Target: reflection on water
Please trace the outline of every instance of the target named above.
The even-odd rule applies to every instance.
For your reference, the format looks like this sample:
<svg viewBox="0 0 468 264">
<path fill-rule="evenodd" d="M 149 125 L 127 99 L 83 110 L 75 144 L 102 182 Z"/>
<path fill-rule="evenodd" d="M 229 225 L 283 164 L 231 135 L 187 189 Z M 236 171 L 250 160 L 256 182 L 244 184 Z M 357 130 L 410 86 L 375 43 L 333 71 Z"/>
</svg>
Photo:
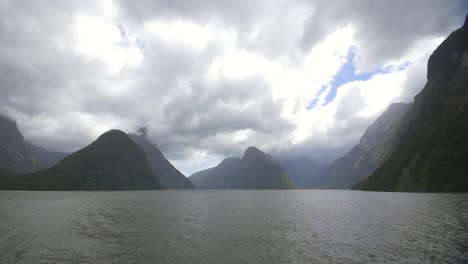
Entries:
<svg viewBox="0 0 468 264">
<path fill-rule="evenodd" d="M 337 191 L 143 191 L 139 192 L 0 192 L 0 263 L 176 263 L 387 263 L 462 263 L 468 252 L 468 194 L 422 194 Z"/>
</svg>

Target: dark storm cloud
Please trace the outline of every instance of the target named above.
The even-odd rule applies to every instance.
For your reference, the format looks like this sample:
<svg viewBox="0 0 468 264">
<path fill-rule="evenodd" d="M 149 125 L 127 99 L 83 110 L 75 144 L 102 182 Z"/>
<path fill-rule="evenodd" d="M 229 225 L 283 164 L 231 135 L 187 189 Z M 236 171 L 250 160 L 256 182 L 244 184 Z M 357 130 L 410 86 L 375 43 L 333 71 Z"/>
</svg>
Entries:
<svg viewBox="0 0 468 264">
<path fill-rule="evenodd" d="M 142 23 L 155 18 L 162 19 L 182 18 L 199 23 L 206 23 L 213 19 L 217 19 L 228 25 L 235 27 L 244 27 L 250 24 L 255 20 L 261 17 L 261 13 L 269 9 L 268 1 L 261 0 L 257 1 L 242 0 L 236 1 L 223 0 L 219 1 L 204 0 L 192 1 L 177 0 L 171 1 L 161 1 L 143 0 L 138 2 L 127 0 L 118 0 L 117 3 L 123 16 L 130 19 L 135 22 Z"/>
<path fill-rule="evenodd" d="M 463 17 L 468 5 L 462 1 L 426 0 L 370 1 L 366 0 L 342 1 L 337 0 L 291 1 L 286 6 L 284 1 L 211 1 L 207 0 L 199 1 L 137 1 L 121 0 L 117 2 L 121 9 L 122 16 L 135 22 L 143 23 L 147 20 L 181 18 L 195 21 L 199 23 L 207 23 L 214 19 L 222 22 L 225 26 L 235 28 L 241 40 L 255 28 L 256 23 L 269 23 L 269 27 L 263 27 L 255 44 L 250 46 L 261 48 L 260 52 L 265 52 L 271 55 L 285 51 L 271 49 L 275 46 L 279 49 L 290 48 L 280 44 L 286 39 L 295 37 L 289 35 L 293 28 L 284 28 L 289 12 L 293 16 L 297 14 L 295 6 L 309 11 L 302 24 L 302 35 L 298 45 L 306 51 L 322 40 L 325 36 L 342 27 L 352 25 L 355 30 L 359 48 L 355 60 L 359 70 L 369 71 L 401 56 L 417 41 L 428 36 L 443 36 L 460 24 L 459 17 Z M 270 40 L 267 46 L 262 44 L 262 39 Z M 275 23 L 268 21 L 273 15 Z M 288 36 L 283 38 L 277 36 Z"/>
<path fill-rule="evenodd" d="M 429 36 L 444 36 L 455 27 L 461 25 L 459 19 L 467 9 L 463 7 L 463 1 L 423 0 L 408 1 L 404 0 L 392 1 L 376 1 L 357 0 L 353 1 L 313 1 L 315 9 L 304 24 L 304 34 L 302 40 L 302 47 L 308 49 L 326 35 L 340 27 L 352 25 L 356 32 L 358 51 L 355 58 L 358 70 L 369 71 L 401 56 L 417 41 Z"/>
</svg>

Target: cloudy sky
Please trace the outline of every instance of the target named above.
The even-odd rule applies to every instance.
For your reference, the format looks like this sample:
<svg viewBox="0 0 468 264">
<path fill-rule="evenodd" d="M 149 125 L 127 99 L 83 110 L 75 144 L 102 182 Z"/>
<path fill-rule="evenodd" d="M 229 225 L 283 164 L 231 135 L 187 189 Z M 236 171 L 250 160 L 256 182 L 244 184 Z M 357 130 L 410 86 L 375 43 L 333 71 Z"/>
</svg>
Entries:
<svg viewBox="0 0 468 264">
<path fill-rule="evenodd" d="M 313 158 L 322 161 L 330 161 L 356 144 L 366 127 L 392 102 L 411 102 L 414 95 L 421 90 L 425 82 L 427 57 L 449 33 L 462 25 L 468 4 L 461 0 L 357 0 L 349 1 L 327 0 L 256 0 L 218 1 L 146 0 L 134 1 L 0 0 L 0 112 L 16 120 L 20 129 L 27 140 L 52 150 L 71 152 L 87 145 L 104 132 L 114 127 L 131 133 L 143 126 L 149 127 L 149 137 L 180 170 L 187 174 L 215 165 L 226 156 L 240 156 L 247 146 L 254 145 L 265 151 Z"/>
</svg>

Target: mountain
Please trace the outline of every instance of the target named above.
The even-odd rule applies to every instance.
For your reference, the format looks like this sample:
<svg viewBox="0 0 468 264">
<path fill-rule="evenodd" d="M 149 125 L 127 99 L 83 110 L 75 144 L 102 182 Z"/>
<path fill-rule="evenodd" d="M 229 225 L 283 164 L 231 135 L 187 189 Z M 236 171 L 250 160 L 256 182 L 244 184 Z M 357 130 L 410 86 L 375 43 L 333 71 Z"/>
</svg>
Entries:
<svg viewBox="0 0 468 264">
<path fill-rule="evenodd" d="M 202 171 L 195 173 L 189 177 L 198 189 L 288 189 L 292 188 L 292 184 L 289 179 L 287 174 L 282 167 L 273 161 L 270 157 L 254 147 L 249 147 L 244 153 L 243 158 L 227 158 L 221 162 L 218 166 Z"/>
<path fill-rule="evenodd" d="M 400 129 L 404 118 L 412 104 L 394 103 L 387 108 L 366 130 L 361 138 L 359 143 L 343 156 L 331 163 L 326 172 L 324 187 L 331 188 L 335 188 L 348 189 L 356 183 L 368 176 L 388 159 L 393 152 L 401 136 Z"/>
<path fill-rule="evenodd" d="M 12 172 L 13 173 L 25 173 L 35 171 L 41 168 L 40 161 L 34 156 L 28 150 L 23 137 L 16 124 L 16 122 L 4 116 L 0 115 L 0 166 L 3 170 Z"/>
<path fill-rule="evenodd" d="M 8 189 L 47 190 L 130 190 L 161 189 L 165 188 L 160 179 L 152 171 L 146 159 L 145 152 L 123 132 L 118 130 L 112 130 L 100 136 L 96 141 L 84 148 L 76 152 L 69 155 L 53 167 L 39 171 L 34 173 L 9 177 L 3 184 L 2 189 Z"/>
<path fill-rule="evenodd" d="M 50 151 L 42 147 L 37 146 L 29 142 L 25 141 L 25 147 L 28 152 L 35 157 L 38 161 L 40 169 L 43 169 L 51 167 L 56 164 L 69 154 L 61 152 Z"/>
<path fill-rule="evenodd" d="M 280 160 L 280 164 L 286 171 L 294 185 L 298 187 L 309 188 L 318 188 L 323 186 L 323 183 L 328 164 L 316 162 L 308 158 L 304 157 L 305 158 L 296 158 L 286 159 Z"/>
<path fill-rule="evenodd" d="M 433 53 L 428 60 L 427 82 L 422 91 L 415 97 L 413 106 L 405 119 L 408 124 L 402 136 L 400 143 L 391 157 L 369 177 L 355 185 L 352 189 L 383 191 L 441 192 L 456 191 L 468 191 L 468 32 L 468 14 L 464 25 L 449 35 Z"/>
<path fill-rule="evenodd" d="M 159 176 L 167 187 L 171 189 L 193 189 L 195 188 L 194 184 L 179 171 L 167 160 L 159 149 L 154 144 L 149 141 L 143 136 L 132 134 L 127 135 L 136 143 L 140 146 L 145 153 L 149 164 L 154 173 Z"/>
</svg>

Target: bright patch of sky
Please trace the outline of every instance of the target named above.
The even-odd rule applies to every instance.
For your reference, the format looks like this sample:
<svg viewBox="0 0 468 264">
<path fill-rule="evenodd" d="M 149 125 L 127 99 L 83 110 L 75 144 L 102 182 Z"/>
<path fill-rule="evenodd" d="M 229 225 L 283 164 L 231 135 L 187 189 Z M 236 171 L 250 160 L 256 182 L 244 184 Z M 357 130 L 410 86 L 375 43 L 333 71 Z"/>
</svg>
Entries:
<svg viewBox="0 0 468 264">
<path fill-rule="evenodd" d="M 332 82 L 324 87 L 320 90 L 319 95 L 325 92 L 324 103 L 325 105 L 329 103 L 335 99 L 337 93 L 337 89 L 343 85 L 350 82 L 357 81 L 367 81 L 373 76 L 377 74 L 381 74 L 388 73 L 392 71 L 398 71 L 403 69 L 411 64 L 410 62 L 406 62 L 403 64 L 395 68 L 385 67 L 368 72 L 358 73 L 354 62 L 355 54 L 355 49 L 351 48 L 348 52 L 346 63 L 344 63 L 340 70 L 336 74 L 333 78 Z M 309 110 L 313 109 L 319 102 L 319 98 L 315 98 L 307 104 L 306 109 Z"/>
</svg>

